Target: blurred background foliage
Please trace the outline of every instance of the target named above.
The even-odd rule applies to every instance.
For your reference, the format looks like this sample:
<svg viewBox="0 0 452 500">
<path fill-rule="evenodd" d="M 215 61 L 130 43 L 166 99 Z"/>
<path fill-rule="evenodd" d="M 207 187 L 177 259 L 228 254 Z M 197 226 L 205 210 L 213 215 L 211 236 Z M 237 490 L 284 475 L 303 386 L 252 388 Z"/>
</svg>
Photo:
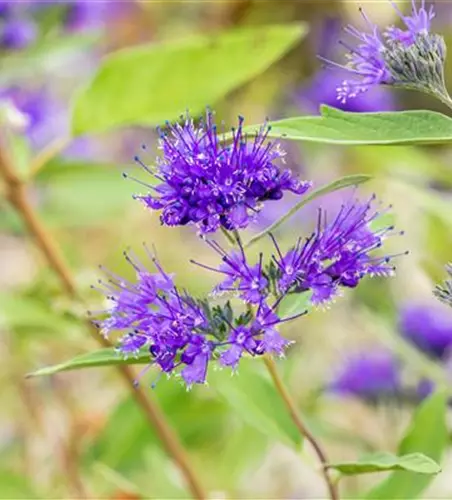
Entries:
<svg viewBox="0 0 452 500">
<path fill-rule="evenodd" d="M 144 143 L 149 148 L 145 156 L 150 161 L 156 155 L 156 124 L 177 118 L 186 108 L 200 114 L 206 105 L 214 107 L 226 131 L 240 113 L 249 125 L 271 119 L 317 113 L 320 102 L 335 105 L 334 90 L 341 73 L 323 70 L 316 54 L 340 59 L 338 26 L 357 21 L 357 1 L 262 0 L 211 1 L 11 2 L 15 11 L 10 18 L 0 12 L 0 118 L 8 133 L 8 149 L 19 174 L 29 180 L 27 196 L 59 242 L 75 276 L 81 294 L 94 309 L 101 309 L 100 298 L 89 289 L 98 277 L 97 265 L 101 263 L 119 273 L 130 274 L 121 252 L 128 247 L 140 248 L 143 241 L 154 245 L 165 268 L 177 274 L 178 283 L 199 296 L 211 288 L 214 277 L 187 263 L 192 256 L 205 262 L 215 259 L 191 228 L 160 228 L 157 214 L 148 213 L 130 197 L 141 188 L 120 174 L 141 175 L 132 159 Z M 325 310 L 317 310 L 287 327 L 283 333 L 296 341 L 279 365 L 299 407 L 334 461 L 352 460 L 369 451 L 396 451 L 419 405 L 431 403 L 422 413 L 414 436 L 404 441 L 405 451 L 422 451 L 439 460 L 443 454 L 443 473 L 420 484 L 405 475 L 400 482 L 418 485 L 410 498 L 452 498 L 452 456 L 446 448 L 450 439 L 446 429 L 440 430 L 445 416 L 428 400 L 422 403 L 436 382 L 448 380 L 448 352 L 452 344 L 452 313 L 435 303 L 431 293 L 434 282 L 443 279 L 443 265 L 452 258 L 451 147 L 343 147 L 285 142 L 288 166 L 317 186 L 348 174 L 368 174 L 374 178 L 358 189 L 363 196 L 376 192 L 384 205 L 393 204 L 394 222 L 405 234 L 388 243 L 395 253 L 411 250 L 399 261 L 397 276 L 390 280 L 370 279 Z M 58 281 L 8 203 L 4 186 L 0 186 L 0 350 L 2 351 L 1 385 L 0 498 L 187 498 L 184 482 L 154 432 L 111 367 L 25 380 L 24 374 L 98 348 L 83 322 L 86 308 L 63 295 Z M 151 369 L 140 381 L 160 404 L 188 452 L 212 498 L 323 498 L 326 490 L 309 450 L 301 449 L 301 441 L 259 362 L 247 361 L 233 378 L 227 372 L 211 372 L 208 385 L 188 392 L 176 380 L 159 379 L 154 389 L 149 388 L 158 375 Z M 391 109 L 441 109 L 441 105 L 422 95 L 378 88 L 346 108 L 359 112 Z M 374 492 L 384 487 L 384 475 L 365 475 L 342 479 L 341 490 L 345 499 L 370 493 L 370 498 L 383 498 Z M 306 207 L 279 231 L 283 242 L 310 232 L 316 217 L 315 203 Z M 437 3 L 436 29 L 451 41 L 452 3 Z M 366 11 L 382 25 L 397 21 L 387 2 L 366 2 Z M 259 231 L 294 204 L 291 199 L 266 208 L 251 231 Z M 427 337 L 438 331 L 446 338 L 440 355 L 433 355 L 414 335 Z M 333 193 L 320 201 L 332 211 L 350 191 Z M 6 26 L 14 18 L 27 26 L 14 32 L 22 37 L 6 39 Z M 381 352 L 385 362 L 372 359 Z"/>
</svg>

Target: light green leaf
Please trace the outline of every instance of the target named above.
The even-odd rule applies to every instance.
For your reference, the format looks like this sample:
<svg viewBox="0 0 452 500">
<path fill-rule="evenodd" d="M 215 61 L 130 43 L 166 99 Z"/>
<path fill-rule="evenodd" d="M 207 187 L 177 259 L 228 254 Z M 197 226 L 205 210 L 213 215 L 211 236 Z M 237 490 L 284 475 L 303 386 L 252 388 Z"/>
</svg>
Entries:
<svg viewBox="0 0 452 500">
<path fill-rule="evenodd" d="M 122 169 L 117 165 L 85 163 L 78 161 L 53 161 L 40 172 L 37 178 L 37 184 L 45 193 L 42 203 L 41 209 L 43 216 L 48 224 L 56 226 L 71 227 L 94 225 L 123 214 L 126 208 L 131 202 L 132 194 L 137 191 L 137 184 L 133 181 L 124 179 L 122 175 Z"/>
<path fill-rule="evenodd" d="M 82 91 L 76 100 L 73 113 L 72 128 L 76 135 L 104 131 L 124 125 L 155 125 L 167 120 L 177 119 L 187 108 L 194 113 L 200 112 L 205 106 L 213 103 L 265 70 L 298 42 L 307 30 L 300 24 L 249 27 L 215 36 L 194 36 L 188 39 L 170 43 L 146 45 L 118 51 L 106 58 L 90 85 Z"/>
<path fill-rule="evenodd" d="M 355 475 L 367 473 L 387 471 L 408 471 L 423 474 L 438 474 L 441 470 L 440 466 L 434 461 L 421 453 L 414 453 L 401 456 L 396 456 L 389 453 L 376 453 L 362 458 L 355 462 L 350 462 L 334 463 L 328 464 L 329 468 L 334 469 L 345 475 Z"/>
<path fill-rule="evenodd" d="M 367 145 L 428 144 L 452 143 L 452 119 L 440 113 L 429 111 L 416 111 L 365 113 L 346 112 L 326 106 L 321 106 L 321 116 L 303 116 L 280 120 L 270 123 L 271 129 L 269 136 L 275 138 L 283 138 L 292 140 L 345 145 Z M 247 126 L 245 131 L 254 131 L 261 126 Z"/>
<path fill-rule="evenodd" d="M 400 444 L 398 451 L 399 455 L 415 453 L 423 453 L 439 463 L 448 443 L 448 432 L 446 424 L 447 396 L 441 392 L 437 392 L 424 401 L 417 409 L 412 420 L 411 425 Z M 398 471 L 393 473 L 385 480 L 374 488 L 365 497 L 369 499 L 384 499 L 405 498 L 414 499 L 419 497 L 432 480 L 432 476 L 427 476 L 414 472 Z"/>
<path fill-rule="evenodd" d="M 50 332 L 54 333 L 64 331 L 68 331 L 74 328 L 74 323 L 60 314 L 53 310 L 46 304 L 36 299 L 16 294 L 5 294 L 0 294 L 0 327 L 4 326 L 8 328 L 22 331 L 20 332 L 29 331 L 34 334 L 42 332 Z"/>
<path fill-rule="evenodd" d="M 300 314 L 308 309 L 310 305 L 310 301 L 312 294 L 311 292 L 306 292 L 300 293 L 286 295 L 279 305 L 278 310 L 278 314 L 281 318 L 285 318 Z"/>
<path fill-rule="evenodd" d="M 314 190 L 302 198 L 300 202 L 299 202 L 280 218 L 263 231 L 250 239 L 244 246 L 246 249 L 270 233 L 274 231 L 303 207 L 312 201 L 322 196 L 335 191 L 349 187 L 358 185 L 371 179 L 371 175 L 357 174 L 355 175 L 345 176 L 317 189 Z"/>
<path fill-rule="evenodd" d="M 150 356 L 148 351 L 144 351 L 136 356 L 126 359 L 113 348 L 107 348 L 76 356 L 75 358 L 59 364 L 41 368 L 27 375 L 27 377 L 31 377 L 47 375 L 52 375 L 64 371 L 76 370 L 77 369 L 119 365 L 130 364 L 145 364 L 150 362 Z"/>
<path fill-rule="evenodd" d="M 242 359 L 237 375 L 232 376 L 229 369 L 218 371 L 211 370 L 208 377 L 209 385 L 214 388 L 233 409 L 236 415 L 243 419 L 247 424 L 252 426 L 267 436 L 283 442 L 290 446 L 298 448 L 301 443 L 301 437 L 286 408 L 281 398 L 277 393 L 272 383 L 259 368 L 264 366 L 257 360 Z"/>
</svg>

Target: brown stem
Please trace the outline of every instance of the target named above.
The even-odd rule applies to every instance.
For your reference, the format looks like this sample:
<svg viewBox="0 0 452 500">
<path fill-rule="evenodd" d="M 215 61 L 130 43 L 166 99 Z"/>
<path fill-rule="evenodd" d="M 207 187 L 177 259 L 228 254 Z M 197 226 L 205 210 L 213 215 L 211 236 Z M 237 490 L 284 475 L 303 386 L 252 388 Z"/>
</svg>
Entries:
<svg viewBox="0 0 452 500">
<path fill-rule="evenodd" d="M 12 206 L 16 209 L 50 265 L 59 278 L 66 293 L 73 298 L 78 298 L 74 279 L 72 273 L 65 260 L 60 249 L 47 229 L 29 202 L 26 191 L 26 185 L 16 173 L 12 163 L 7 155 L 0 135 L 0 175 L 5 180 L 7 197 Z M 181 471 L 194 498 L 204 500 L 207 496 L 190 463 L 187 455 L 176 434 L 166 421 L 165 416 L 157 403 L 149 398 L 140 387 L 136 387 L 134 382 L 135 377 L 131 368 L 126 365 L 121 365 L 117 368 L 143 411 L 155 430 L 167 451 Z M 112 346 L 108 340 L 97 334 L 92 324 L 88 322 L 91 332 L 96 340 L 106 347 Z"/>
<path fill-rule="evenodd" d="M 316 439 L 302 421 L 297 411 L 295 404 L 278 373 L 276 364 L 272 358 L 265 356 L 264 361 L 277 390 L 284 402 L 292 418 L 300 433 L 312 446 L 321 463 L 323 476 L 327 485 L 331 500 L 339 500 L 339 495 L 337 487 L 330 475 L 328 468 L 328 461 L 326 455 L 321 446 Z"/>
</svg>

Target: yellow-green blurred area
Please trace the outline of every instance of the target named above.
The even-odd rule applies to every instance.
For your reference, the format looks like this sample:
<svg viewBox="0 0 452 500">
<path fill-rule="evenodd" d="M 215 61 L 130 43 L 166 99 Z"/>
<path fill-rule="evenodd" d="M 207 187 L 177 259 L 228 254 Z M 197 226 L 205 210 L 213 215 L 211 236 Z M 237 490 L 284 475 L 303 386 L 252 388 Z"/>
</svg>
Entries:
<svg viewBox="0 0 452 500">
<path fill-rule="evenodd" d="M 154 119 L 133 121 L 140 112 L 138 93 L 109 107 L 112 115 L 123 109 L 125 118 L 108 131 L 108 115 L 100 117 L 76 100 L 93 80 L 97 68 L 116 51 L 145 44 L 188 43 L 195 36 L 215 37 L 235 30 L 261 28 L 248 49 L 254 55 L 249 62 L 241 49 L 228 61 L 232 72 L 245 73 L 223 86 L 218 84 L 205 101 L 203 87 L 195 88 L 173 78 L 182 64 L 171 52 L 158 63 L 169 68 L 149 90 L 161 94 L 161 102 L 146 105 L 159 116 L 165 114 L 164 103 L 174 101 L 180 114 L 186 110 L 176 95 L 196 95 L 194 114 L 211 105 L 227 132 L 241 114 L 248 124 L 315 113 L 316 102 L 306 105 L 302 96 L 323 64 L 318 58 L 328 19 L 363 26 L 356 1 L 293 0 L 175 1 L 111 2 L 120 9 L 102 25 L 85 31 L 63 31 L 60 14 L 37 16 L 44 36 L 35 52 L 0 53 L 0 86 L 43 89 L 57 102 L 56 111 L 41 118 L 47 130 L 37 146 L 23 128 L 10 123 L 3 146 L 19 175 L 27 181 L 26 196 L 66 258 L 83 301 L 71 299 L 9 200 L 6 184 L 0 183 L 0 348 L 1 352 L 0 459 L 0 498 L 104 498 L 108 499 L 191 498 L 181 474 L 113 366 L 70 371 L 49 377 L 25 378 L 25 374 L 100 348 L 87 329 L 87 312 L 105 308 L 103 297 L 89 287 L 101 277 L 100 264 L 131 279 L 133 272 L 122 253 L 131 247 L 144 259 L 143 242 L 153 248 L 167 272 L 174 273 L 178 286 L 201 298 L 217 283 L 218 276 L 190 263 L 190 259 L 217 266 L 219 257 L 197 236 L 195 227 L 162 227 L 158 213 L 146 209 L 131 197 L 146 188 L 122 176 L 122 171 L 150 183 L 133 159 L 136 153 L 151 165 L 158 153 Z M 281 326 L 281 334 L 295 341 L 277 365 L 306 422 L 327 451 L 330 462 L 352 461 L 368 453 L 379 451 L 396 453 L 420 401 L 415 398 L 394 398 L 373 403 L 325 390 L 352 354 L 387 349 L 400 361 L 403 386 L 413 390 L 425 378 L 444 383 L 448 370 L 405 342 L 398 331 L 399 309 L 408 302 L 433 303 L 432 287 L 445 278 L 444 266 L 452 257 L 452 150 L 450 146 L 375 146 L 345 147 L 322 144 L 282 141 L 288 166 L 317 187 L 347 175 L 368 174 L 373 178 L 357 188 L 338 191 L 309 204 L 277 230 L 278 240 L 285 249 L 312 232 L 320 205 L 334 212 L 345 198 L 377 196 L 389 224 L 405 234 L 388 238 L 384 253 L 398 254 L 394 278 L 365 278 L 358 288 L 347 290 L 327 308 L 315 308 L 307 315 Z M 246 359 L 236 374 L 211 369 L 206 384 L 187 391 L 178 378 L 160 377 L 156 367 L 139 376 L 143 366 L 133 367 L 140 384 L 161 407 L 178 436 L 211 499 L 323 499 L 328 494 L 313 450 L 285 427 L 288 415 L 267 400 L 268 375 L 260 359 Z M 440 461 L 443 471 L 427 482 L 419 498 L 452 498 L 452 457 L 447 450 Z M 362 498 L 386 477 L 388 472 L 345 477 L 340 480 L 341 498 Z M 429 109 L 451 114 L 431 98 L 412 92 L 386 89 L 395 109 Z M 244 235 L 248 238 L 274 221 L 296 202 L 295 196 L 270 202 Z M 265 26 L 299 26 L 305 22 L 306 35 L 295 35 L 285 48 L 275 49 L 265 39 Z M 399 22 L 389 1 L 363 1 L 367 16 L 383 26 Z M 452 40 L 452 3 L 437 2 L 436 30 Z M 94 132 L 71 137 L 70 110 L 77 109 L 78 126 Z M 263 238 L 248 254 L 271 253 L 271 241 Z M 271 56 L 247 74 L 241 64 L 251 65 L 262 56 L 263 45 Z M 217 81 L 215 66 L 198 77 L 200 84 Z M 104 102 L 101 79 L 89 102 Z M 328 54 L 335 60 L 343 61 L 342 49 L 334 43 Z M 112 84 L 119 88 L 132 76 L 126 73 Z M 434 440 L 435 428 L 426 426 L 427 440 Z M 410 9 L 409 3 L 400 3 L 400 9 Z M 174 121 L 173 109 L 168 109 L 168 118 Z M 36 16 L 31 4 L 28 15 Z"/>
</svg>

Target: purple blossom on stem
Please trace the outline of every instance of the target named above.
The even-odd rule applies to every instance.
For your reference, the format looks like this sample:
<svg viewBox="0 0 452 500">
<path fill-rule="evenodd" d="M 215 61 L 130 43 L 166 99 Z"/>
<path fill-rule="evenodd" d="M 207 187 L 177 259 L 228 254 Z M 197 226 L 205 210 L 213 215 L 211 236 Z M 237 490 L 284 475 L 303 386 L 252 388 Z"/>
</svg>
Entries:
<svg viewBox="0 0 452 500">
<path fill-rule="evenodd" d="M 254 265 L 249 265 L 242 245 L 238 241 L 239 251 L 234 251 L 229 254 L 217 243 L 213 241 L 208 241 L 208 243 L 222 258 L 222 263 L 217 270 L 192 260 L 191 262 L 195 264 L 213 271 L 224 274 L 226 277 L 222 282 L 215 287 L 214 292 L 218 293 L 232 291 L 238 291 L 241 299 L 250 304 L 257 304 L 268 295 L 268 281 L 263 273 L 262 262 L 263 254 L 260 254 L 258 264 Z"/>
<path fill-rule="evenodd" d="M 233 129 L 231 143 L 219 138 L 212 112 L 207 111 L 205 120 L 197 127 L 188 115 L 184 124 L 167 125 L 167 132 L 160 131 L 160 147 L 162 154 L 154 168 L 147 166 L 137 157 L 137 162 L 160 183 L 156 187 L 142 183 L 151 190 L 148 194 L 135 196 L 149 208 L 162 211 L 160 218 L 162 223 L 169 226 L 178 225 L 195 224 L 202 233 L 214 232 L 221 227 L 231 230 L 245 227 L 261 208 L 264 201 L 281 199 L 285 190 L 301 195 L 311 186 L 309 182 L 297 180 L 288 169 L 281 171 L 274 162 L 283 158 L 284 153 L 277 144 L 266 141 L 270 127 L 264 125 L 251 139 L 243 131 L 243 118 L 240 117 L 237 129 Z"/>
<path fill-rule="evenodd" d="M 382 213 L 372 210 L 373 196 L 368 202 L 362 202 L 351 200 L 343 205 L 333 220 L 328 221 L 326 212 L 320 209 L 315 231 L 306 240 L 299 239 L 296 245 L 283 255 L 273 235 L 272 237 L 277 253 L 273 258 L 277 271 L 277 284 L 281 294 L 290 290 L 302 292 L 310 290 L 312 294 L 311 300 L 313 304 L 321 304 L 329 301 L 337 295 L 341 287 L 355 288 L 364 276 L 391 276 L 396 268 L 389 263 L 394 256 L 375 256 L 374 251 L 382 246 L 384 239 L 394 230 L 392 226 L 374 230 L 371 225 Z"/>
<path fill-rule="evenodd" d="M 357 352 L 350 356 L 338 370 L 332 381 L 327 386 L 327 391 L 340 395 L 351 396 L 370 401 L 374 401 L 385 397 L 389 397 L 397 395 L 401 388 L 400 366 L 397 360 L 390 352 L 380 349 L 374 349 L 371 351 Z"/>
<path fill-rule="evenodd" d="M 446 306 L 439 304 L 428 304 L 410 303 L 401 308 L 399 312 L 399 329 L 402 335 L 419 349 L 428 355 L 436 359 L 444 359 L 451 352 L 452 344 L 452 311 Z"/>
<path fill-rule="evenodd" d="M 435 15 L 432 6 L 427 10 L 425 6 L 425 1 L 421 0 L 421 5 L 418 9 L 415 0 L 412 0 L 412 13 L 408 16 L 403 15 L 395 4 L 391 2 L 406 27 L 400 28 L 393 26 L 380 30 L 366 15 L 361 8 L 360 11 L 367 27 L 367 32 L 363 32 L 348 24 L 344 31 L 357 40 L 358 44 L 354 46 L 341 42 L 348 51 L 346 55 L 347 63 L 343 65 L 322 58 L 328 65 L 341 68 L 349 73 L 351 77 L 344 80 L 337 90 L 337 98 L 344 105 L 348 99 L 354 98 L 365 92 L 371 87 L 378 85 L 403 85 L 431 91 L 437 90 L 443 93 L 442 76 L 442 65 L 437 63 L 444 60 L 444 52 L 441 41 L 436 35 L 430 35 L 431 22 Z M 416 45 L 416 49 L 412 54 L 406 51 Z M 417 67 L 417 71 L 411 72 L 412 63 Z M 410 64 L 405 63 L 409 58 Z"/>
<path fill-rule="evenodd" d="M 156 259 L 146 250 L 158 272 L 150 273 L 137 257 L 129 252 L 125 252 L 125 258 L 135 271 L 136 280 L 127 280 L 105 269 L 108 280 L 99 280 L 99 287 L 93 287 L 105 295 L 109 303 L 107 310 L 95 312 L 98 318 L 95 322 L 103 335 L 108 336 L 114 331 L 124 332 L 119 341 L 118 350 L 124 356 L 136 355 L 144 350 L 149 352 L 151 363 L 160 367 L 161 372 L 169 374 L 179 373 L 186 385 L 205 382 L 209 363 L 216 358 L 220 365 L 236 369 L 242 356 L 246 353 L 252 356 L 267 354 L 282 356 L 289 342 L 276 331 L 276 325 L 300 316 L 280 318 L 276 311 L 280 300 L 276 300 L 272 306 L 268 306 L 263 295 L 253 310 L 234 318 L 232 311 L 229 319 L 224 309 L 213 308 L 205 301 L 196 300 L 187 293 L 178 290 L 171 275 L 167 274 Z M 249 269 L 245 261 L 244 266 Z"/>
</svg>

